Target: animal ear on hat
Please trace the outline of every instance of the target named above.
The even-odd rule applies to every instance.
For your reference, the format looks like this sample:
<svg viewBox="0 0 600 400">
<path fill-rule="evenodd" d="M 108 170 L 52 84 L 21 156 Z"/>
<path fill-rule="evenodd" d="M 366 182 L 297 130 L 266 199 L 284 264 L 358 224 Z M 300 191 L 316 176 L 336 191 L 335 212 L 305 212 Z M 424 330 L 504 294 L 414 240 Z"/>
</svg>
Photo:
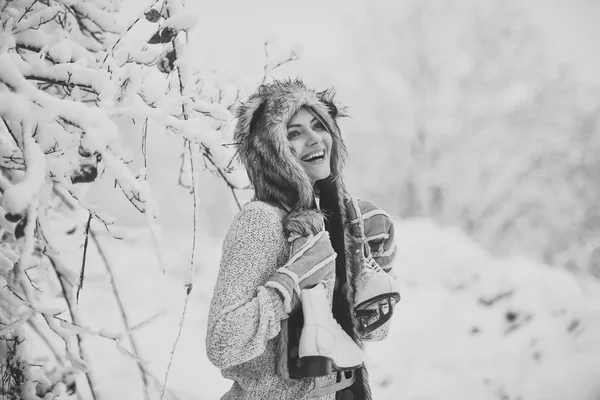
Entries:
<svg viewBox="0 0 600 400">
<path fill-rule="evenodd" d="M 334 100 L 335 94 L 335 89 L 329 89 L 324 91 L 318 92 L 317 95 L 320 101 L 327 107 L 329 115 L 335 120 L 338 116 L 346 116 L 345 109 L 344 107 L 339 107 Z"/>
<path fill-rule="evenodd" d="M 249 132 L 255 132 L 256 128 L 256 126 L 263 116 L 267 107 L 267 100 L 263 100 L 253 113 L 250 121 L 249 128 Z"/>
</svg>

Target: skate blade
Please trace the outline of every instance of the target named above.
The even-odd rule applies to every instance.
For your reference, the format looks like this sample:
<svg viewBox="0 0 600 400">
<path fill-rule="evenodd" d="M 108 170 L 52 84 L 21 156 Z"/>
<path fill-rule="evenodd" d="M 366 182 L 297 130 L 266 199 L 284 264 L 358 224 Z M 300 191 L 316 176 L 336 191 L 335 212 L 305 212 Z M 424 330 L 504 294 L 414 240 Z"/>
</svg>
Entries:
<svg viewBox="0 0 600 400">
<path fill-rule="evenodd" d="M 395 295 L 400 296 L 396 294 L 387 294 L 378 296 L 360 304 L 355 310 L 355 314 L 359 323 L 359 330 L 362 336 L 366 336 L 382 326 L 390 320 L 393 314 L 393 306 L 397 301 Z M 373 308 L 373 304 L 377 306 L 377 308 Z"/>
<path fill-rule="evenodd" d="M 392 306 L 396 304 L 400 301 L 400 294 L 397 292 L 393 292 L 391 293 L 387 293 L 376 296 L 368 300 L 364 301 L 354 307 L 358 311 L 368 311 L 368 308 L 378 303 L 382 303 L 385 300 L 390 300 Z"/>
<path fill-rule="evenodd" d="M 362 363 L 354 366 L 340 367 L 335 364 L 331 358 L 320 356 L 308 356 L 300 358 L 301 364 L 301 372 L 304 377 L 313 377 L 328 376 L 335 372 L 351 371 L 362 366 Z"/>
</svg>

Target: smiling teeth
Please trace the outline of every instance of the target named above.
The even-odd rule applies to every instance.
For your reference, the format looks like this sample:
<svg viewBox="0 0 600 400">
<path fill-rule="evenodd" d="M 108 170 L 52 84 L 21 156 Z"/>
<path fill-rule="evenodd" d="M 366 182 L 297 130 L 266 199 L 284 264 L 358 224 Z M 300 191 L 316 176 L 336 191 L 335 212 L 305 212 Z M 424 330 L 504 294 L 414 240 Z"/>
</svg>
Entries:
<svg viewBox="0 0 600 400">
<path fill-rule="evenodd" d="M 325 153 L 323 150 L 322 150 L 312 153 L 311 153 L 303 157 L 302 158 L 303 161 L 309 161 L 316 158 L 320 157 L 324 157 Z"/>
</svg>

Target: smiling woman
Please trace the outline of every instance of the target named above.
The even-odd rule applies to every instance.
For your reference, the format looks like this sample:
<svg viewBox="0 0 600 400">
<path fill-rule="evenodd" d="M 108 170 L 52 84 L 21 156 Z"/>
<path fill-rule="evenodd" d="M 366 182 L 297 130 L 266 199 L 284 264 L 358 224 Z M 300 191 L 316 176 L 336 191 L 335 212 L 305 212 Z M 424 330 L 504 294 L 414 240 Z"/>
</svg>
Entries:
<svg viewBox="0 0 600 400">
<path fill-rule="evenodd" d="M 261 86 L 239 109 L 235 138 L 239 145 L 239 153 L 255 190 L 255 199 L 244 206 L 235 218 L 224 241 L 220 268 L 209 312 L 206 345 L 208 359 L 235 383 L 222 399 L 371 399 L 367 374 L 363 362 L 362 341 L 385 338 L 393 308 L 391 299 L 398 300 L 390 273 L 395 248 L 391 221 L 385 213 L 370 203 L 351 198 L 344 188 L 341 171 L 346 157 L 346 149 L 337 121 L 344 112 L 335 104 L 333 91 L 315 92 L 299 80 L 286 80 Z"/>
</svg>

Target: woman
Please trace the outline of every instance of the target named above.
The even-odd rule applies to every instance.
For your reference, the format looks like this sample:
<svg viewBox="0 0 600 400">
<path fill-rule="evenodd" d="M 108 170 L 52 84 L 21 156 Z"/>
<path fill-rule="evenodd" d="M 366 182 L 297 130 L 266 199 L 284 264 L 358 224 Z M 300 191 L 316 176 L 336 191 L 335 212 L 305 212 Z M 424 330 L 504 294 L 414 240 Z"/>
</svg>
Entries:
<svg viewBox="0 0 600 400">
<path fill-rule="evenodd" d="M 388 216 L 372 204 L 352 199 L 345 191 L 341 174 L 347 151 L 336 120 L 343 113 L 334 103 L 334 91 L 316 92 L 299 80 L 285 80 L 261 86 L 239 109 L 235 137 L 239 145 L 239 152 L 255 191 L 255 197 L 236 216 L 224 240 L 220 269 L 210 307 L 206 341 L 207 355 L 211 362 L 222 370 L 223 376 L 235 382 L 222 399 L 370 399 L 366 368 L 362 364 L 362 340 L 383 338 L 390 324 L 379 325 L 391 316 L 391 309 L 382 319 L 377 304 L 366 311 L 365 326 L 358 323 L 354 309 L 357 299 L 366 300 L 381 292 L 382 284 L 367 284 L 375 272 L 380 272 L 378 283 L 388 284 L 392 280 L 377 265 L 389 269 L 394 255 L 393 226 Z M 334 336 L 327 342 L 316 343 L 323 338 L 323 331 Z M 369 325 L 374 319 L 380 322 L 371 325 L 379 328 L 370 333 Z M 384 289 L 384 296 L 394 290 Z"/>
</svg>

